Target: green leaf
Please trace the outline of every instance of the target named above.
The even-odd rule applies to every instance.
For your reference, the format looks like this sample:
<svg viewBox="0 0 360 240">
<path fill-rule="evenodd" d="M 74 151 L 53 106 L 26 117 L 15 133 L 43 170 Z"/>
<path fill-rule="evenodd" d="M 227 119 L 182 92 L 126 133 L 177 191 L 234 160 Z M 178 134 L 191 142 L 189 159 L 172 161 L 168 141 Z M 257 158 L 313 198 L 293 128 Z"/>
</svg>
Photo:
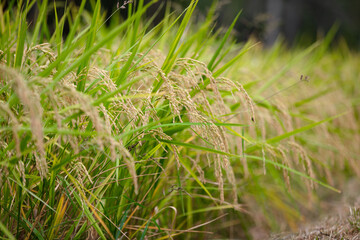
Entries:
<svg viewBox="0 0 360 240">
<path fill-rule="evenodd" d="M 20 24 L 18 28 L 17 41 L 16 52 L 16 56 L 14 64 L 14 68 L 21 68 L 22 64 L 23 52 L 24 54 L 25 41 L 27 33 L 26 16 L 26 14 L 22 14 L 21 17 Z"/>
<path fill-rule="evenodd" d="M 6 235 L 9 240 L 16 240 L 16 239 L 6 227 L 6 225 L 5 227 L 1 221 L 0 222 L 0 231 L 1 231 Z"/>
<path fill-rule="evenodd" d="M 92 19 L 91 25 L 89 31 L 87 35 L 87 39 L 86 43 L 85 52 L 87 52 L 93 45 L 94 44 L 97 31 L 98 22 L 100 21 L 100 0 L 97 0 Z M 77 74 L 79 77 L 78 81 L 77 90 L 82 92 L 85 90 L 85 86 L 87 77 L 88 70 L 89 68 L 90 56 L 87 56 L 89 57 L 83 59 L 82 64 L 81 62 L 79 68 L 78 66 Z M 81 74 L 80 76 L 78 75 Z"/>
<path fill-rule="evenodd" d="M 45 1 L 41 1 L 40 11 L 38 17 L 38 18 L 36 21 L 35 30 L 34 28 L 33 36 L 31 42 L 31 46 L 32 46 L 36 45 L 40 29 L 41 25 L 45 22 L 46 22 L 45 13 L 46 15 L 46 10 L 48 6 L 48 0 L 43 0 Z"/>
<path fill-rule="evenodd" d="M 217 58 L 222 50 L 234 27 L 238 19 L 242 12 L 243 11 L 240 11 L 235 18 L 232 23 L 229 27 L 221 42 L 215 52 L 212 58 L 209 62 L 207 66 L 210 71 L 213 71 L 213 66 Z"/>
</svg>

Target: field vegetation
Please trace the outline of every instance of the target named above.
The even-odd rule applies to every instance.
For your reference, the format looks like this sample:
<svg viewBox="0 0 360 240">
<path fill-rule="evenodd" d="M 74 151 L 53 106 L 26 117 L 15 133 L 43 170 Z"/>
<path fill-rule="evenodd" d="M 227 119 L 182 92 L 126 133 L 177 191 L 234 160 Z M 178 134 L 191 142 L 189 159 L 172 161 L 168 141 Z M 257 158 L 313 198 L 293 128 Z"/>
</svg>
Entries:
<svg viewBox="0 0 360 240">
<path fill-rule="evenodd" d="M 336 27 L 308 48 L 293 47 L 289 49 L 281 39 L 271 48 L 264 48 L 260 42 L 252 39 L 244 43 L 237 43 L 232 35 L 235 22 L 227 29 L 214 30 L 216 14 L 216 0 L 204 18 L 194 21 L 197 1 L 193 0 L 183 13 L 171 12 L 168 6 L 165 18 L 155 27 L 150 20 L 144 21 L 144 14 L 151 3 L 125 1 L 108 20 L 99 1 L 88 1 L 92 11 L 85 10 L 85 0 L 78 6 L 72 5 L 64 7 L 64 15 L 60 17 L 55 1 L 41 1 L 38 17 L 30 28 L 26 17 L 35 0 L 11 2 L 7 8 L 0 7 L 0 239 L 158 239 L 265 238 L 271 232 L 294 231 L 307 220 L 310 212 L 319 212 L 324 195 L 339 195 L 348 179 L 360 176 L 360 118 L 359 54 L 351 51 L 343 40 L 333 43 Z M 352 231 L 358 231 L 359 219 L 354 215 Z M 119 15 L 119 11 L 128 11 L 129 18 L 123 20 Z M 55 16 L 54 25 L 48 25 L 49 16 Z M 65 23 L 69 24 L 69 34 L 63 34 Z"/>
</svg>

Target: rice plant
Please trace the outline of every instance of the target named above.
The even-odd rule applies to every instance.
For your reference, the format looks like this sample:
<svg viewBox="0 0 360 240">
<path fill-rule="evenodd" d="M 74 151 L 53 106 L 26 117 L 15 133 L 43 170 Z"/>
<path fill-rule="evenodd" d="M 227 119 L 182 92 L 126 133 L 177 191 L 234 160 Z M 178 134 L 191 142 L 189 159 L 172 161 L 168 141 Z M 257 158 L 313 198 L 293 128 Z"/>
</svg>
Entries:
<svg viewBox="0 0 360 240">
<path fill-rule="evenodd" d="M 228 30 L 212 33 L 217 5 L 215 0 L 204 21 L 194 24 L 197 1 L 193 0 L 182 13 L 168 13 L 160 24 L 154 27 L 143 15 L 153 2 L 125 1 L 107 20 L 99 1 L 90 1 L 91 10 L 85 10 L 86 0 L 79 5 L 58 6 L 47 1 L 41 2 L 37 19 L 30 28 L 26 18 L 35 1 L 13 1 L 6 9 L 0 6 L 0 228 L 0 237 L 6 239 L 203 239 L 225 237 L 260 238 L 259 234 L 288 229 L 296 230 L 306 211 L 311 211 L 318 201 L 317 189 L 340 193 L 339 179 L 360 174 L 359 157 L 359 88 L 355 81 L 359 75 L 359 55 L 349 51 L 344 43 L 333 50 L 329 49 L 332 33 L 305 49 L 287 49 L 280 41 L 270 49 L 265 49 L 255 40 L 236 44 L 231 34 L 238 16 Z M 47 24 L 50 14 L 55 16 L 54 27 Z M 124 20 L 118 15 L 119 11 L 127 11 L 129 16 Z M 69 24 L 69 33 L 64 36 L 64 24 Z M 62 6 L 65 15 L 57 15 Z"/>
</svg>

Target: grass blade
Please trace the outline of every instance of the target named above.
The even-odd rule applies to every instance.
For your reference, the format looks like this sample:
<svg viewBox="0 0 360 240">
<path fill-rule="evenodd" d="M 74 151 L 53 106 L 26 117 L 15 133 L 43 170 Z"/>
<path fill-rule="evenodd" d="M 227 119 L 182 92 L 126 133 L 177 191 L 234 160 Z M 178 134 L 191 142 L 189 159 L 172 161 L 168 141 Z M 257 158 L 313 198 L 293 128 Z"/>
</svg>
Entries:
<svg viewBox="0 0 360 240">
<path fill-rule="evenodd" d="M 97 0 L 92 19 L 91 25 L 89 31 L 87 35 L 87 40 L 85 50 L 86 53 L 93 45 L 94 44 L 97 31 L 98 22 L 100 21 L 100 9 L 101 3 L 100 5 L 100 0 Z M 89 56 L 83 59 L 78 68 L 77 75 L 79 76 L 77 88 L 78 91 L 83 92 L 85 89 L 85 85 L 87 77 L 87 75 L 89 67 L 90 55 Z"/>
<path fill-rule="evenodd" d="M 16 239 L 6 227 L 6 225 L 5 227 L 1 221 L 0 222 L 0 231 L 2 231 L 6 236 L 9 240 L 16 240 Z"/>
<path fill-rule="evenodd" d="M 35 46 L 38 39 L 39 34 L 41 25 L 46 24 L 46 10 L 48 6 L 48 0 L 43 0 L 45 1 L 41 1 L 40 12 L 38 18 L 37 20 L 36 18 L 36 23 L 31 42 L 31 46 Z"/>
<path fill-rule="evenodd" d="M 216 60 L 223 48 L 233 29 L 238 19 L 242 12 L 241 10 L 236 16 L 232 23 L 229 27 L 221 42 L 218 47 L 213 56 L 209 62 L 207 66 L 210 71 L 213 71 L 213 66 Z"/>
</svg>

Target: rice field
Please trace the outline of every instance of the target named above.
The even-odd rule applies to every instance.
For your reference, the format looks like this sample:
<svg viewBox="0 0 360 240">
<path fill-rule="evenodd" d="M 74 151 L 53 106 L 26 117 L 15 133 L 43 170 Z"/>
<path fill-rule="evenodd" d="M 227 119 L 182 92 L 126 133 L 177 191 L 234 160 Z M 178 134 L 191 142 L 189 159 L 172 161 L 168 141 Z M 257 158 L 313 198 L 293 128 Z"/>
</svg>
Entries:
<svg viewBox="0 0 360 240">
<path fill-rule="evenodd" d="M 165 18 L 156 26 L 151 26 L 151 19 L 144 22 L 144 14 L 152 3 L 144 4 L 143 0 L 136 1 L 136 12 L 133 3 L 125 3 L 107 20 L 99 1 L 90 1 L 91 11 L 85 9 L 86 0 L 80 6 L 68 5 L 63 16 L 57 15 L 61 6 L 42 0 L 36 20 L 30 28 L 27 19 L 28 11 L 36 1 L 19 2 L 6 9 L 0 6 L 0 239 L 267 239 L 271 233 L 294 231 L 320 214 L 329 200 L 359 189 L 345 187 L 349 180 L 360 178 L 360 124 L 359 53 L 349 49 L 344 40 L 334 41 L 336 26 L 325 36 L 306 48 L 298 47 L 288 48 L 280 38 L 272 48 L 266 48 L 254 38 L 242 43 L 235 42 L 233 34 L 237 17 L 229 28 L 213 31 L 217 3 L 213 3 L 204 21 L 195 21 L 197 0 L 193 0 L 183 13 L 167 11 Z M 350 231 L 359 231 L 359 215 L 352 214 Z M 128 11 L 129 17 L 122 20 L 118 11 Z M 47 21 L 50 15 L 56 18 L 52 27 Z M 65 24 L 69 24 L 69 34 L 64 35 Z M 348 203 L 354 206 L 360 203 L 358 199 Z"/>
</svg>

